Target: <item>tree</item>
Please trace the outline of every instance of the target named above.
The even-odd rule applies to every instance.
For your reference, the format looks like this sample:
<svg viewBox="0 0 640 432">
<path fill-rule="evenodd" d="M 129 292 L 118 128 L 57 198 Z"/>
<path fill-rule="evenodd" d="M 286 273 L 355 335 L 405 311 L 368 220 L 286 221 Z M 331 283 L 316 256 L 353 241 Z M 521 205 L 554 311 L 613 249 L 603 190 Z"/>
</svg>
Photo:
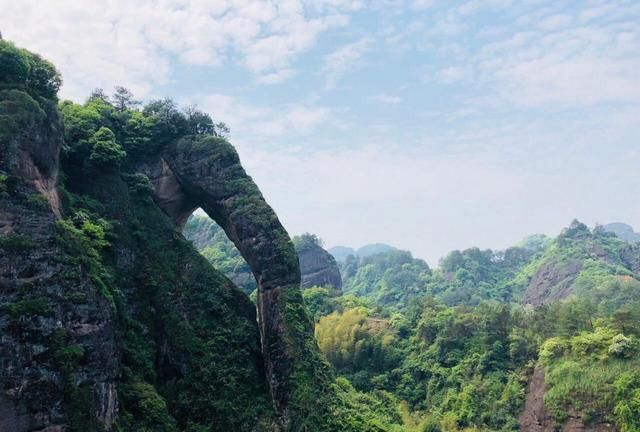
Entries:
<svg viewBox="0 0 640 432">
<path fill-rule="evenodd" d="M 96 167 L 103 169 L 111 169 L 117 167 L 126 156 L 126 152 L 122 148 L 116 141 L 115 134 L 108 128 L 102 127 L 91 137 L 90 142 L 92 146 L 92 150 L 89 158 L 89 162 Z"/>
<path fill-rule="evenodd" d="M 58 72 L 51 63 L 43 59 L 38 55 L 16 47 L 12 43 L 0 40 L 0 82 L 20 86 L 26 90 L 33 96 L 39 96 L 54 100 L 61 85 L 62 81 Z"/>
<path fill-rule="evenodd" d="M 61 76 L 52 63 L 46 60 L 42 59 L 39 55 L 30 53 L 29 58 L 31 69 L 30 73 L 26 81 L 27 88 L 38 95 L 50 99 L 55 99 L 62 82 Z"/>
<path fill-rule="evenodd" d="M 304 233 L 299 236 L 294 236 L 292 240 L 298 253 L 311 249 L 318 248 L 322 248 L 322 240 L 317 236 L 313 234 L 309 233 Z"/>
<path fill-rule="evenodd" d="M 0 41 L 0 82 L 7 83 L 11 83 L 24 84 L 26 81 L 31 69 L 31 66 L 25 53 L 20 49 L 16 47 L 13 43 L 5 41 Z"/>
<path fill-rule="evenodd" d="M 120 86 L 115 86 L 115 92 L 112 97 L 113 104 L 117 111 L 123 112 L 129 109 L 134 109 L 142 103 L 139 101 L 134 99 L 133 93 L 124 87 Z"/>
<path fill-rule="evenodd" d="M 209 135 L 216 136 L 216 128 L 214 122 L 208 114 L 200 110 L 195 106 L 188 106 L 185 108 L 185 112 L 187 119 L 189 128 L 191 133 L 195 135 Z"/>
<path fill-rule="evenodd" d="M 102 88 L 95 88 L 91 93 L 87 99 L 87 103 L 90 102 L 94 101 L 99 100 L 109 103 L 109 98 L 106 94 Z"/>
</svg>

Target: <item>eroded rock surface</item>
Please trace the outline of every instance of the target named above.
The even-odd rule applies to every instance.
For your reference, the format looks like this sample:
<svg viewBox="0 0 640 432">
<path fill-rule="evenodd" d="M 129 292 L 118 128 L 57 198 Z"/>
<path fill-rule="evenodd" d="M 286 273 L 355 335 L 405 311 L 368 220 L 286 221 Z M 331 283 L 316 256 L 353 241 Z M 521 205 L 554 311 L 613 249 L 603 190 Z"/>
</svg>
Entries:
<svg viewBox="0 0 640 432">
<path fill-rule="evenodd" d="M 276 411 L 286 420 L 292 390 L 290 378 L 295 366 L 296 349 L 302 348 L 293 346 L 296 336 L 283 316 L 288 302 L 292 300 L 301 302 L 300 285 L 300 269 L 294 247 L 287 233 L 251 178 L 246 174 L 233 147 L 222 139 L 209 138 L 202 142 L 184 140 L 161 155 L 159 159 L 142 167 L 154 186 L 156 203 L 171 217 L 176 225 L 182 226 L 191 212 L 198 207 L 202 208 L 225 232 L 249 265 L 258 285 L 258 302 L 259 320 L 265 369 Z M 312 324 L 303 319 L 297 326 L 298 340 L 312 337 Z"/>
<path fill-rule="evenodd" d="M 67 431 L 69 423 L 69 405 L 86 407 L 85 412 L 95 412 L 95 416 L 85 420 L 100 430 L 110 430 L 118 411 L 115 383 L 118 372 L 118 360 L 112 307 L 93 281 L 68 254 L 60 238 L 57 217 L 61 212 L 56 184 L 58 169 L 58 155 L 62 141 L 59 118 L 54 110 L 42 115 L 25 116 L 26 121 L 18 124 L 19 130 L 3 141 L 0 170 L 6 178 L 0 193 L 0 431 L 22 432 L 33 431 Z M 48 107 L 33 107 L 37 114 Z M 14 97 L 26 97 L 14 92 Z M 0 115 L 8 115 L 0 109 Z"/>
<path fill-rule="evenodd" d="M 525 293 L 524 299 L 524 303 L 538 306 L 549 303 L 568 297 L 571 293 L 572 286 L 576 278 L 582 269 L 582 262 L 578 260 L 571 260 L 571 261 L 559 263 L 549 262 L 540 267 L 532 279 Z"/>
<path fill-rule="evenodd" d="M 334 257 L 321 247 L 317 245 L 314 245 L 298 251 L 302 279 L 301 284 L 303 288 L 308 288 L 314 286 L 328 286 L 338 291 L 342 291 L 342 280 L 339 268 Z"/>
<path fill-rule="evenodd" d="M 564 424 L 559 428 L 550 413 L 546 408 L 544 403 L 545 387 L 545 379 L 544 368 L 538 364 L 535 368 L 529 382 L 524 409 L 519 418 L 520 432 L 553 432 L 560 430 L 563 432 L 613 432 L 617 429 L 612 424 L 602 422 L 586 423 L 582 415 L 575 411 L 570 412 L 568 417 Z"/>
<path fill-rule="evenodd" d="M 527 395 L 523 412 L 519 418 L 520 428 L 520 432 L 551 432 L 555 431 L 555 423 L 549 412 L 546 409 L 544 405 L 544 394 L 545 390 L 544 383 L 544 369 L 540 366 L 536 366 L 528 386 Z"/>
</svg>

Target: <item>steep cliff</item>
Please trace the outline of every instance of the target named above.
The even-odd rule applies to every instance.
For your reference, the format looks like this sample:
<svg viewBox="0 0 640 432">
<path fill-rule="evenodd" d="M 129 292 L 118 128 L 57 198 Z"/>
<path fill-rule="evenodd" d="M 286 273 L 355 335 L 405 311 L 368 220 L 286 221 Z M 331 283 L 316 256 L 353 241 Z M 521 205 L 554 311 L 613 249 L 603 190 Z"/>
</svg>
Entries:
<svg viewBox="0 0 640 432">
<path fill-rule="evenodd" d="M 232 281 L 246 293 L 249 294 L 257 287 L 249 267 L 237 249 L 218 225 L 206 216 L 194 215 L 189 218 L 184 229 L 184 236 L 193 242 L 195 247 L 217 268 L 224 272 Z M 307 233 L 300 236 L 295 236 L 293 240 L 300 267 L 301 279 L 301 288 L 307 288 L 316 286 L 332 288 L 336 294 L 341 292 L 342 280 L 339 267 L 334 257 L 322 248 L 317 237 Z"/>
<path fill-rule="evenodd" d="M 592 231 L 579 221 L 575 221 L 566 229 L 546 248 L 542 254 L 528 264 L 512 283 L 515 291 L 522 290 L 522 302 L 536 306 L 547 304 L 575 295 L 590 296 L 595 289 L 608 282 L 623 276 L 639 279 L 640 248 L 636 245 L 629 244 L 599 226 Z"/>
<path fill-rule="evenodd" d="M 322 248 L 320 241 L 316 236 L 307 233 L 293 238 L 297 255 L 299 259 L 302 277 L 301 284 L 303 288 L 307 288 L 315 286 L 331 288 L 340 294 L 342 288 L 342 280 L 339 268 L 335 259 L 332 255 Z"/>
<path fill-rule="evenodd" d="M 251 179 L 246 175 L 232 146 L 217 134 L 209 117 L 199 112 L 182 113 L 169 101 L 159 101 L 140 110 L 121 92 L 120 104 L 111 103 L 102 93 L 94 93 L 84 106 L 66 102 L 60 103 L 64 132 L 57 107 L 56 91 L 61 82 L 52 65 L 8 43 L 0 41 L 0 145 L 0 334 L 0 412 L 1 430 L 24 431 L 148 431 L 317 430 L 330 429 L 331 373 L 319 356 L 300 293 L 300 274 L 293 243 Z M 258 282 L 259 326 L 252 302 L 227 279 L 211 267 L 178 232 L 195 207 L 202 207 L 225 231 L 243 255 Z"/>
<path fill-rule="evenodd" d="M 0 256 L 0 392 L 0 430 L 16 431 L 47 430 L 61 430 L 71 422 L 83 423 L 90 409 L 93 424 L 105 430 L 111 429 L 117 412 L 116 381 L 118 370 L 115 312 L 101 290 L 101 286 L 83 266 L 83 262 L 91 258 L 71 255 L 64 240 L 64 230 L 59 219 L 61 207 L 57 189 L 59 151 L 63 141 L 61 121 L 56 108 L 55 93 L 60 82 L 52 66 L 38 57 L 0 41 L 0 63 L 2 67 L 0 98 Z M 86 410 L 80 406 L 91 404 Z"/>
</svg>

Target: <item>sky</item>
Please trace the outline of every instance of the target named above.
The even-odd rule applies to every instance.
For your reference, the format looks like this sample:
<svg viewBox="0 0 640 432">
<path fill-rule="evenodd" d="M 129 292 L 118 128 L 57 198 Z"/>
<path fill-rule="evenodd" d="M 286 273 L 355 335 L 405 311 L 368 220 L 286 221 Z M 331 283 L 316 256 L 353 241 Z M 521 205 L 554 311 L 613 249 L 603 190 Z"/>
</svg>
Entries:
<svg viewBox="0 0 640 432">
<path fill-rule="evenodd" d="M 142 101 L 169 96 L 185 106 L 195 104 L 229 126 L 242 161 L 291 235 L 309 231 L 321 237 L 326 247 L 384 242 L 410 251 L 434 265 L 450 250 L 472 247 L 502 249 L 535 232 L 555 235 L 575 218 L 589 224 L 623 221 L 640 228 L 640 3 L 635 0 L 517 0 L 453 1 L 425 0 L 104 0 L 0 0 L 0 31 L 4 37 L 53 61 L 64 75 L 61 97 L 82 103 L 92 89 L 126 86 Z"/>
</svg>

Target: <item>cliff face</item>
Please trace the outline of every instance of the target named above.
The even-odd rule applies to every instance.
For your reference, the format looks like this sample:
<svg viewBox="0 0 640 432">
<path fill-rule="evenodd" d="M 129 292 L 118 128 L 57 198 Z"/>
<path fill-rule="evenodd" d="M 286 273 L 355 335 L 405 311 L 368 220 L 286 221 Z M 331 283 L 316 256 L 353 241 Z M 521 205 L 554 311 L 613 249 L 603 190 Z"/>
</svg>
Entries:
<svg viewBox="0 0 640 432">
<path fill-rule="evenodd" d="M 183 226 L 190 214 L 199 207 L 221 226 L 248 264 L 258 284 L 258 306 L 260 330 L 267 377 L 276 411 L 285 418 L 289 417 L 288 406 L 291 395 L 296 384 L 290 381 L 290 375 L 294 369 L 294 348 L 289 340 L 291 332 L 295 331 L 297 338 L 312 339 L 311 323 L 301 315 L 297 329 L 290 328 L 282 314 L 288 302 L 294 302 L 302 306 L 300 291 L 300 272 L 293 244 L 273 211 L 265 201 L 256 185 L 246 174 L 233 147 L 222 139 L 207 138 L 200 140 L 182 140 L 162 154 L 157 160 L 145 163 L 141 168 L 154 185 L 154 200 L 173 220 L 179 227 Z"/>
<path fill-rule="evenodd" d="M 637 245 L 628 243 L 599 227 L 591 231 L 582 223 L 575 221 L 567 228 L 545 249 L 543 253 L 531 262 L 527 269 L 533 270 L 523 293 L 523 303 L 538 306 L 567 298 L 571 296 L 588 294 L 601 285 L 622 276 L 638 279 L 640 267 L 640 249 Z"/>
<path fill-rule="evenodd" d="M 16 67 L 0 79 L 0 289 L 0 430 L 22 431 L 205 431 L 300 430 L 329 422 L 327 400 L 331 375 L 319 357 L 300 294 L 300 274 L 293 243 L 251 179 L 246 175 L 232 146 L 197 122 L 198 132 L 175 132 L 176 127 L 187 131 L 187 118 L 169 105 L 169 121 L 159 115 L 115 107 L 100 95 L 81 106 L 65 102 L 61 106 L 67 130 L 62 130 L 55 93 L 59 84 L 54 67 L 29 53 L 0 41 L 0 62 Z M 259 326 L 253 304 L 232 283 L 208 264 L 178 232 L 195 207 L 202 207 L 225 231 L 250 266 L 259 286 Z M 49 71 L 35 79 L 33 71 Z M 61 183 L 58 171 L 65 172 Z M 129 156 L 119 143 L 125 143 Z"/>
<path fill-rule="evenodd" d="M 117 411 L 116 378 L 118 371 L 118 359 L 113 310 L 89 275 L 81 269 L 80 257 L 70 255 L 62 240 L 58 218 L 60 204 L 56 188 L 58 155 L 62 141 L 61 124 L 54 104 L 44 99 L 37 101 L 24 90 L 0 91 L 0 116 L 3 120 L 1 141 L 3 150 L 0 166 L 0 277 L 0 420 L 0 430 L 21 432 L 35 430 L 62 431 L 69 423 L 69 407 L 90 403 L 94 425 L 108 431 L 114 422 Z M 85 422 L 83 415 L 77 415 L 77 423 Z"/>
<path fill-rule="evenodd" d="M 315 244 L 312 246 L 298 251 L 299 260 L 302 277 L 301 284 L 303 288 L 307 288 L 315 286 L 328 286 L 339 292 L 342 290 L 342 280 L 339 268 L 334 257 L 321 247 Z"/>
</svg>

